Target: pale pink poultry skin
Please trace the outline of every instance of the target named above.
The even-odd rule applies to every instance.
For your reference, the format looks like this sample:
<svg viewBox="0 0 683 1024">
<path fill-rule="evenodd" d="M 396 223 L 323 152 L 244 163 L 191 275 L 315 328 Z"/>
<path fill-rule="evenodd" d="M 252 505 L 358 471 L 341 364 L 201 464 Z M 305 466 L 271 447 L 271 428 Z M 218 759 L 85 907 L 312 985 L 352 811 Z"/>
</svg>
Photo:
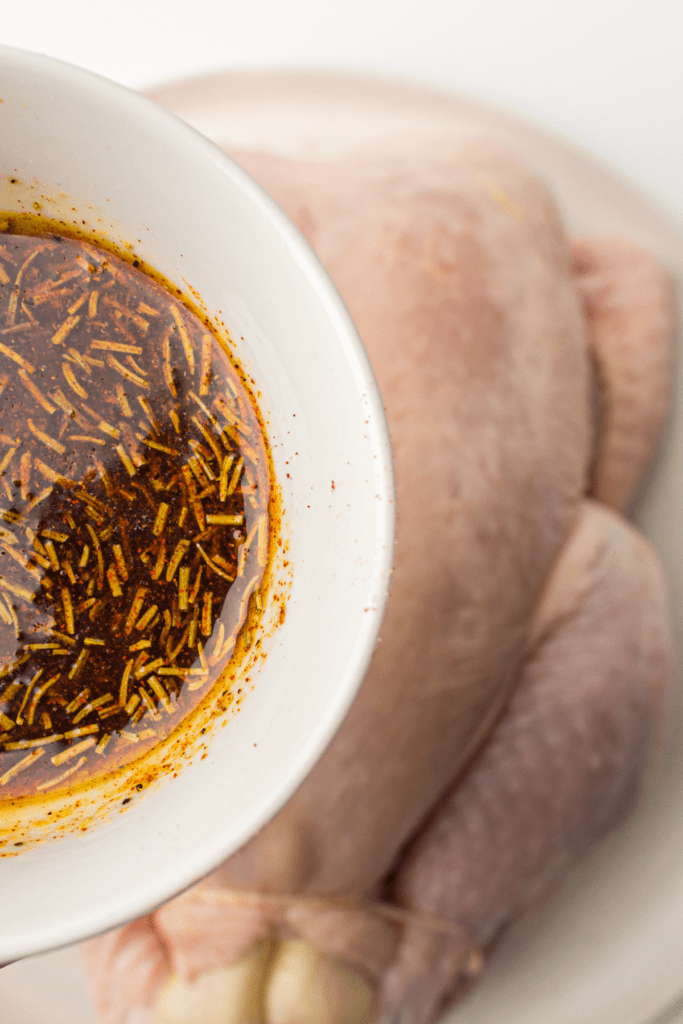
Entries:
<svg viewBox="0 0 683 1024">
<path fill-rule="evenodd" d="M 305 164 L 247 153 L 237 157 L 285 209 L 316 249 L 354 316 L 380 383 L 391 432 L 397 480 L 398 525 L 395 573 L 380 642 L 358 697 L 331 745 L 291 801 L 264 830 L 199 886 L 144 920 L 90 943 L 86 951 L 96 1004 L 104 1024 L 152 1021 L 156 999 L 171 970 L 188 980 L 239 959 L 264 935 L 303 937 L 360 974 L 373 990 L 373 1008 L 357 1022 L 429 1024 L 480 968 L 479 955 L 507 923 L 540 897 L 624 813 L 637 789 L 663 716 L 670 670 L 670 644 L 662 574 L 656 556 L 621 516 L 655 447 L 668 407 L 674 316 L 668 281 L 648 255 L 622 242 L 582 240 L 570 246 L 550 195 L 513 157 L 473 141 L 456 149 L 391 161 L 359 155 L 336 163 Z M 253 1024 L 308 1024 L 305 1016 L 285 1020 L 266 1008 Z M 418 915 L 406 923 L 374 906 L 378 900 Z"/>
</svg>

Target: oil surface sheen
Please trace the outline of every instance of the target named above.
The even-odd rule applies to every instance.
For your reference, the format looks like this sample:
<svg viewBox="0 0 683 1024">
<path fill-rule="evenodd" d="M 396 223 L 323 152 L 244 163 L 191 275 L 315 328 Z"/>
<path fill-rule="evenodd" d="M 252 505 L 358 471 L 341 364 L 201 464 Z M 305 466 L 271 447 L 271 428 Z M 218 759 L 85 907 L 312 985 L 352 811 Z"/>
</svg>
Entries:
<svg viewBox="0 0 683 1024">
<path fill-rule="evenodd" d="M 0 235 L 0 798 L 49 791 L 91 778 L 131 760 L 162 739 L 199 703 L 227 664 L 249 611 L 260 609 L 260 586 L 268 555 L 269 479 L 264 441 L 254 408 L 222 346 L 200 320 L 161 286 L 108 252 L 60 236 Z"/>
</svg>

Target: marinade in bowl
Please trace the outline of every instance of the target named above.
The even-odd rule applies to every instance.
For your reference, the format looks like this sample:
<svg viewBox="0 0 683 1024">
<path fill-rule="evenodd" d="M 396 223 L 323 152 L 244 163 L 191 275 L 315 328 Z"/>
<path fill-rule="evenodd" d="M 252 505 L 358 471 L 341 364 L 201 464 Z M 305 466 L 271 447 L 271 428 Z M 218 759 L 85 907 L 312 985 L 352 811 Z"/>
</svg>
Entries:
<svg viewBox="0 0 683 1024">
<path fill-rule="evenodd" d="M 251 642 L 250 628 L 261 607 L 261 587 L 268 558 L 270 485 L 266 444 L 257 413 L 237 371 L 214 333 L 169 290 L 113 254 L 78 240 L 51 234 L 0 233 L 0 799 L 50 792 L 111 772 L 161 742 L 202 700 L 228 664 L 240 632 L 247 648 Z"/>
</svg>

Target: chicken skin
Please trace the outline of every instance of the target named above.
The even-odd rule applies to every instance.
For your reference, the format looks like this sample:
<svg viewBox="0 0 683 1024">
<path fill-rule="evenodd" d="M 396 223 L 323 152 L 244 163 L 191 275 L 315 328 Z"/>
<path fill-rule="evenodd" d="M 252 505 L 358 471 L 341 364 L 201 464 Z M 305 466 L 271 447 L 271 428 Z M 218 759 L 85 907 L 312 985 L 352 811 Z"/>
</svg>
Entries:
<svg viewBox="0 0 683 1024">
<path fill-rule="evenodd" d="M 474 139 L 445 150 L 380 160 L 360 154 L 332 163 L 305 163 L 244 152 L 235 156 L 296 222 L 322 260 L 355 319 L 378 378 L 391 431 L 397 484 L 398 531 L 391 595 L 376 652 L 356 700 L 331 744 L 293 798 L 267 826 L 205 881 L 150 916 L 85 945 L 94 998 L 102 1024 L 431 1024 L 481 972 L 487 949 L 507 924 L 541 897 L 625 813 L 637 792 L 665 713 L 671 658 L 664 582 L 656 555 L 622 516 L 654 451 L 668 407 L 674 317 L 670 285 L 651 257 L 628 244 L 610 240 L 568 240 L 550 194 L 515 158 Z"/>
</svg>

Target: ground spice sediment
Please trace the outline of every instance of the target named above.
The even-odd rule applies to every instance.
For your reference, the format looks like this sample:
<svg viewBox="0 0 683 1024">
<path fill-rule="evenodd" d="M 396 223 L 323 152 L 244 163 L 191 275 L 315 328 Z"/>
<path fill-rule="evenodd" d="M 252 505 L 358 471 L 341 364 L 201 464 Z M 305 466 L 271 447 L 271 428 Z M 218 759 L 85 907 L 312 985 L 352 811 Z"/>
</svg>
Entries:
<svg viewBox="0 0 683 1024">
<path fill-rule="evenodd" d="M 269 485 L 267 458 L 258 419 L 230 361 L 204 324 L 154 281 L 108 253 L 66 238 L 0 234 L 0 799 L 77 781 L 122 764 L 165 736 L 199 702 L 233 650 L 235 635 L 246 618 L 248 601 L 262 577 L 267 557 Z M 67 771 L 54 769 L 75 755 L 76 748 L 84 753 Z"/>
</svg>

